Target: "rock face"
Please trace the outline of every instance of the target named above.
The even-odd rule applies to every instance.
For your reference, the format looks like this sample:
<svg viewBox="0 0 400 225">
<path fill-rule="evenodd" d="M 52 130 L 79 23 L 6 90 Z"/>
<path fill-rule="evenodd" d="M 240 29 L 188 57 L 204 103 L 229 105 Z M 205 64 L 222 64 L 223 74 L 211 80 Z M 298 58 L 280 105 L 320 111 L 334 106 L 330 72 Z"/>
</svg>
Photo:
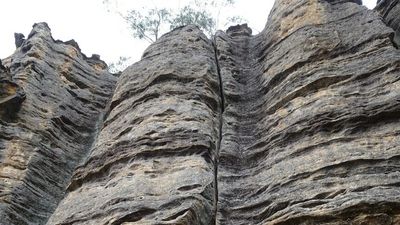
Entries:
<svg viewBox="0 0 400 225">
<path fill-rule="evenodd" d="M 381 1 L 374 12 L 365 8 L 359 0 L 276 0 L 265 29 L 255 36 L 246 24 L 229 28 L 226 33 L 220 31 L 210 40 L 195 26 L 181 27 L 165 35 L 146 50 L 141 61 L 126 69 L 118 79 L 114 90 L 115 77 L 105 71 L 106 66 L 95 56 L 88 58 L 80 53 L 77 44 L 73 41 L 63 43 L 52 39 L 46 24 L 38 24 L 13 55 L 0 66 L 0 117 L 0 197 L 0 224 L 40 224 L 55 225 L 100 224 L 117 225 L 122 224 L 253 225 L 400 225 L 400 55 L 394 30 L 398 30 L 399 1 Z"/>
<path fill-rule="evenodd" d="M 86 162 L 77 169 L 69 187 L 69 192 L 47 224 L 128 224 L 136 222 L 142 224 L 200 224 L 207 225 L 212 223 L 216 201 L 214 171 L 217 145 L 219 145 L 219 128 L 221 107 L 219 82 L 214 50 L 211 43 L 199 29 L 193 26 L 188 26 L 171 32 L 163 37 L 146 51 L 142 60 L 125 70 L 119 80 L 112 101 L 110 110 L 94 146 Z"/>
<path fill-rule="evenodd" d="M 0 224 L 4 225 L 19 224 L 44 224 L 63 196 L 75 168 L 88 152 L 105 108 L 111 96 L 117 78 L 107 72 L 105 63 L 101 61 L 87 58 L 75 47 L 52 38 L 47 23 L 35 24 L 27 40 L 22 41 L 13 55 L 5 60 L 0 72 L 0 203 Z"/>
<path fill-rule="evenodd" d="M 395 33 L 393 38 L 393 42 L 397 45 L 398 49 L 400 45 L 400 1 L 398 0 L 383 0 L 379 1 L 377 6 L 375 10 L 377 10 L 381 15 L 389 26 L 394 29 Z"/>
<path fill-rule="evenodd" d="M 218 169 L 218 205 L 217 224 L 278 224 L 282 225 L 301 224 L 400 224 L 400 193 L 399 182 L 400 138 L 399 134 L 400 90 L 400 53 L 393 47 L 390 37 L 393 31 L 385 26 L 377 14 L 351 2 L 301 0 L 293 1 L 277 0 L 263 33 L 251 37 L 247 35 L 234 36 L 220 32 L 216 36 L 216 43 L 225 99 L 225 109 Z"/>
<path fill-rule="evenodd" d="M 12 81 L 11 76 L 7 68 L 3 66 L 0 60 L 0 116 L 3 120 L 8 121 L 12 119 L 16 114 L 16 113 L 20 108 L 22 103 L 25 99 L 25 93 L 18 84 Z"/>
</svg>

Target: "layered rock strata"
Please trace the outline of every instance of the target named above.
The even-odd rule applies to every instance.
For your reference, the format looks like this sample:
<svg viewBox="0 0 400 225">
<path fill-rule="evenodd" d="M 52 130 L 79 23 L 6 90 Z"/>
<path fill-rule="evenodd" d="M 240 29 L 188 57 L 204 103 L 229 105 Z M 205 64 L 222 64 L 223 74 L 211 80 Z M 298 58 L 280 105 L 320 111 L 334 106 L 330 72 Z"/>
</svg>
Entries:
<svg viewBox="0 0 400 225">
<path fill-rule="evenodd" d="M 376 10 L 380 13 L 387 25 L 394 29 L 395 33 L 393 37 L 393 41 L 396 45 L 398 49 L 400 46 L 400 2 L 399 0 L 382 0 L 378 2 L 378 4 L 375 9 Z"/>
<path fill-rule="evenodd" d="M 400 88 L 400 55 L 391 42 L 392 30 L 385 25 L 376 13 L 350 1 L 277 0 L 272 10 L 265 31 L 253 37 L 246 32 L 217 33 L 216 43 L 225 99 L 225 110 L 218 170 L 218 205 L 217 224 L 277 224 L 281 225 L 320 224 L 400 224 L 400 190 L 399 186 L 400 140 L 399 136 Z"/>
<path fill-rule="evenodd" d="M 219 133 L 221 105 L 217 66 L 214 59 L 215 53 L 211 43 L 199 29 L 193 26 L 179 28 L 164 36 L 146 50 L 141 61 L 133 65 L 124 71 L 119 79 L 112 101 L 110 110 L 94 146 L 85 163 L 76 170 L 68 189 L 68 194 L 56 210 L 48 224 L 200 224 L 207 225 L 213 223 L 216 200 L 214 171 L 216 154 L 219 139 Z"/>
<path fill-rule="evenodd" d="M 48 26 L 38 23 L 27 39 L 18 34 L 17 51 L 0 66 L 0 194 L 0 224 L 46 224 L 50 225 L 105 224 L 118 224 L 287 225 L 400 225 L 400 53 L 397 47 L 396 31 L 398 27 L 398 0 L 381 1 L 375 11 L 368 10 L 357 0 L 277 0 L 265 28 L 260 34 L 253 36 L 248 25 L 238 25 L 216 34 L 211 41 L 195 26 L 181 27 L 163 36 L 146 50 L 141 61 L 126 69 L 119 78 L 113 93 L 115 77 L 105 71 L 106 66 L 95 56 L 87 59 L 74 41 L 64 43 L 52 40 Z"/>
<path fill-rule="evenodd" d="M 117 78 L 107 72 L 107 65 L 100 60 L 88 58 L 82 54 L 76 44 L 72 45 L 73 41 L 66 43 L 54 40 L 46 23 L 34 24 L 32 32 L 26 40 L 20 39 L 18 48 L 12 56 L 4 60 L 0 70 L 0 224 L 7 225 L 44 224 L 63 196 L 75 168 L 89 151 L 98 126 L 111 95 Z"/>
</svg>

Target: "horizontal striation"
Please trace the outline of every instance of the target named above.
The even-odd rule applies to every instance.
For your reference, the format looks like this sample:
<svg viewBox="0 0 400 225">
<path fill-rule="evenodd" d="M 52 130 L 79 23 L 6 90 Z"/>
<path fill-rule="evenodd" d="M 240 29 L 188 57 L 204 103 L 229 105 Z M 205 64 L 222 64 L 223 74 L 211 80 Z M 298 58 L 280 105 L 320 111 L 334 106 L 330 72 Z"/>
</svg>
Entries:
<svg viewBox="0 0 400 225">
<path fill-rule="evenodd" d="M 215 199 L 214 166 L 219 135 L 218 127 L 221 108 L 218 76 L 214 50 L 211 43 L 201 31 L 194 26 L 187 26 L 173 31 L 165 35 L 146 50 L 141 61 L 127 68 L 120 77 L 112 99 L 110 109 L 95 143 L 86 161 L 76 170 L 69 186 L 67 195 L 58 207 L 48 224 L 210 224 L 214 217 Z"/>
<path fill-rule="evenodd" d="M 399 15 L 400 11 L 400 1 L 398 0 L 380 0 L 377 5 L 375 9 L 383 18 L 384 22 L 390 27 L 394 30 L 394 34 L 392 38 L 394 44 L 398 49 L 400 46 L 400 19 Z"/>
<path fill-rule="evenodd" d="M 44 224 L 63 196 L 71 176 L 75 168 L 87 153 L 94 138 L 98 124 L 112 93 L 116 78 L 108 72 L 106 64 L 95 57 L 89 58 L 82 54 L 77 45 L 69 44 L 75 42 L 63 42 L 54 40 L 46 23 L 34 24 L 33 29 L 28 38 L 22 42 L 13 55 L 6 59 L 4 63 L 7 68 L 8 78 L 19 87 L 13 92 L 10 88 L 8 95 L 13 96 L 22 91 L 24 98 L 18 105 L 18 109 L 9 110 L 0 117 L 0 210 L 1 224 Z"/>
<path fill-rule="evenodd" d="M 399 168 L 400 153 L 399 144 L 400 56 L 391 41 L 392 32 L 373 11 L 349 1 L 292 1 L 280 0 L 275 3 L 265 30 L 256 36 L 219 33 L 215 37 L 225 100 L 225 107 L 218 172 L 218 224 L 338 224 L 396 224 L 400 221 Z"/>
</svg>

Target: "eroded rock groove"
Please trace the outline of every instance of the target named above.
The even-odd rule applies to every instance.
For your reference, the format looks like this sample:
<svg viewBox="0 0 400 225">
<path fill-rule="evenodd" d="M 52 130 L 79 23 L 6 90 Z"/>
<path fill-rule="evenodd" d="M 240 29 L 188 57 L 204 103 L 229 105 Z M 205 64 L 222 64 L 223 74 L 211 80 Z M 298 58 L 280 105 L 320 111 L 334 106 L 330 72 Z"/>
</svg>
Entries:
<svg viewBox="0 0 400 225">
<path fill-rule="evenodd" d="M 46 24 L 37 24 L 26 40 L 22 34 L 15 34 L 17 51 L 0 63 L 0 224 L 97 225 L 161 224 L 220 225 L 400 225 L 400 103 L 400 53 L 392 44 L 398 45 L 399 0 L 382 0 L 374 11 L 366 9 L 359 0 L 277 0 L 264 30 L 255 36 L 247 25 L 232 26 L 226 32 L 218 31 L 211 41 L 195 26 L 180 27 L 163 36 L 145 51 L 141 60 L 128 68 L 118 78 L 107 72 L 105 65 L 96 54 L 90 58 L 83 55 L 75 41 L 54 41 Z"/>
<path fill-rule="evenodd" d="M 4 60 L 4 67 L 0 77 L 2 86 L 0 125 L 1 140 L 0 149 L 0 224 L 8 225 L 13 224 L 44 224 L 55 209 L 58 203 L 62 199 L 73 172 L 77 165 L 83 161 L 93 142 L 104 110 L 111 96 L 116 81 L 116 77 L 107 72 L 107 65 L 96 56 L 89 58 L 82 54 L 77 44 L 72 45 L 67 42 L 55 41 L 51 35 L 50 29 L 44 22 L 35 25 L 27 40 L 20 34 L 16 34 L 16 50 L 14 54 Z"/>
<path fill-rule="evenodd" d="M 217 224 L 224 224 L 232 220 L 232 208 L 238 204 L 234 199 L 242 199 L 241 193 L 234 191 L 237 187 L 232 183 L 241 182 L 237 175 L 251 165 L 251 147 L 256 142 L 257 134 L 257 129 L 256 125 L 261 116 L 256 114 L 261 104 L 260 81 L 257 75 L 261 73 L 261 65 L 253 59 L 255 52 L 252 51 L 256 42 L 251 35 L 251 29 L 244 25 L 230 28 L 226 34 L 221 32 L 216 34 L 216 45 L 218 49 L 218 58 L 220 65 L 221 75 L 224 85 L 224 92 L 226 104 L 223 121 L 224 121 L 222 130 L 223 136 L 219 157 L 218 174 L 219 191 L 218 204 Z"/>
<path fill-rule="evenodd" d="M 219 136 L 216 151 L 216 156 L 214 160 L 214 172 L 215 194 L 215 203 L 214 207 L 213 224 L 217 224 L 218 199 L 218 171 L 219 157 L 221 146 L 222 139 L 223 135 L 223 116 L 225 109 L 225 98 L 223 88 L 223 79 L 222 81 L 220 66 L 218 58 L 218 49 L 216 45 L 216 40 L 213 36 L 212 43 L 214 50 L 214 58 L 217 68 L 217 72 L 219 84 L 219 91 L 220 89 L 219 96 L 221 101 L 221 105 L 220 109 L 218 130 Z"/>
<path fill-rule="evenodd" d="M 146 50 L 142 60 L 125 70 L 120 77 L 112 100 L 110 112 L 99 135 L 98 139 L 86 162 L 77 169 L 72 179 L 68 193 L 51 218 L 48 224 L 117 224 L 130 223 L 167 224 L 200 224 L 209 225 L 213 222 L 215 207 L 215 186 L 214 171 L 220 133 L 218 129 L 222 108 L 220 94 L 220 87 L 214 49 L 210 40 L 197 28 L 191 25 L 171 31 Z M 96 195 L 100 189 L 103 195 Z"/>
<path fill-rule="evenodd" d="M 386 98 L 382 93 L 385 88 L 391 89 L 391 93 L 397 96 L 398 92 L 388 87 L 398 81 L 399 55 L 391 43 L 392 30 L 387 28 L 376 14 L 351 1 L 290 1 L 278 0 L 275 4 L 266 27 L 260 35 L 250 36 L 245 26 L 239 26 L 218 35 L 217 43 L 226 104 L 222 144 L 220 152 L 218 175 L 219 192 L 218 203 L 218 224 L 339 224 L 397 224 L 399 216 L 398 204 L 391 204 L 394 197 L 398 203 L 397 173 L 396 160 L 400 152 L 391 148 L 389 142 L 383 141 L 387 137 L 397 143 L 397 132 L 391 128 L 399 118 L 393 115 L 398 111 L 394 98 Z M 389 167 L 380 167 L 385 160 Z M 391 62 L 377 59 L 383 57 Z"/>
</svg>

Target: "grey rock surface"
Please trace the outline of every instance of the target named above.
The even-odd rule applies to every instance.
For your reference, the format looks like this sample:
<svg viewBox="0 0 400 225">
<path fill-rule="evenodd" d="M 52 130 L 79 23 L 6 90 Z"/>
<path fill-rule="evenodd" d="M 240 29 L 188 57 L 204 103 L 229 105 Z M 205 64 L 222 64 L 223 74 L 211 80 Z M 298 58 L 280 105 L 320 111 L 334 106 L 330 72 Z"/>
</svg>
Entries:
<svg viewBox="0 0 400 225">
<path fill-rule="evenodd" d="M 228 225 L 400 225 L 400 52 L 396 47 L 396 31 L 399 25 L 398 0 L 381 1 L 374 12 L 362 6 L 360 0 L 276 0 L 265 28 L 260 34 L 252 35 L 252 30 L 245 24 L 232 27 L 225 32 L 220 31 L 210 40 L 195 26 L 180 27 L 163 36 L 145 51 L 141 60 L 123 71 L 115 85 L 116 77 L 106 71 L 106 66 L 96 54 L 89 59 L 81 53 L 78 44 L 73 40 L 66 42 L 54 41 L 46 24 L 35 24 L 33 31 L 12 56 L 0 62 L 0 225 L 80 225 L 129 225 L 133 224 Z"/>
<path fill-rule="evenodd" d="M 88 152 L 95 135 L 98 124 L 110 98 L 117 78 L 107 72 L 105 62 L 89 59 L 73 46 L 52 39 L 48 25 L 44 23 L 34 25 L 29 37 L 21 42 L 13 55 L 3 61 L 0 71 L 0 225 L 31 225 L 44 224 L 63 196 L 75 168 Z"/>
<path fill-rule="evenodd" d="M 387 25 L 391 27 L 395 32 L 393 37 L 393 41 L 395 45 L 396 45 L 398 49 L 400 46 L 400 0 L 381 0 L 383 1 L 379 1 L 375 9 L 377 11 L 380 13 Z"/>
<path fill-rule="evenodd" d="M 301 0 L 293 1 L 277 0 L 264 31 L 256 36 L 231 36 L 221 32 L 215 36 L 225 100 L 225 110 L 223 117 L 222 139 L 218 167 L 218 205 L 217 224 L 243 225 L 253 224 L 284 225 L 317 224 L 339 225 L 346 224 L 400 224 L 400 190 L 399 186 L 400 142 L 399 130 L 400 94 L 400 53 L 393 47 L 390 37 L 393 31 L 384 24 L 376 13 L 352 2 Z"/>
<path fill-rule="evenodd" d="M 23 34 L 19 33 L 14 33 L 15 44 L 16 48 L 18 48 L 22 45 L 25 40 L 25 36 Z"/>
<path fill-rule="evenodd" d="M 216 151 L 218 144 L 221 109 L 219 84 L 214 49 L 211 42 L 199 29 L 193 26 L 188 26 L 171 31 L 146 50 L 141 61 L 133 65 L 124 71 L 119 79 L 112 101 L 110 111 L 93 148 L 85 163 L 76 170 L 68 189 L 68 193 L 47 224 L 199 224 L 208 225 L 213 223 L 215 208 L 215 178 L 214 174 Z"/>
</svg>

